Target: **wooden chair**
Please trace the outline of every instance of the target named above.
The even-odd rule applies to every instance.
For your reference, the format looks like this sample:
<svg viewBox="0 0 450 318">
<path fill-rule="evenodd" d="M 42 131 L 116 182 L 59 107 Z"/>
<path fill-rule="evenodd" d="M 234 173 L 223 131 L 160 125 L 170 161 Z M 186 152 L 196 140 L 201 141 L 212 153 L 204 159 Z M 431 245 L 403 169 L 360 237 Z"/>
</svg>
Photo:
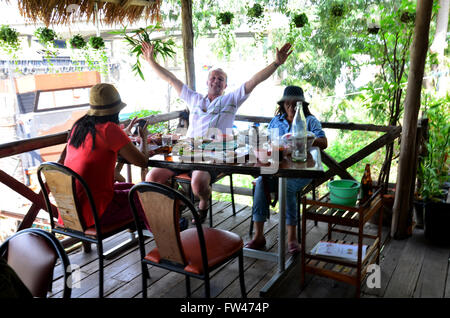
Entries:
<svg viewBox="0 0 450 318">
<path fill-rule="evenodd" d="M 139 245 L 141 257 L 143 298 L 147 297 L 146 273 L 148 264 L 186 275 L 186 285 L 187 297 L 191 297 L 190 282 L 191 276 L 205 281 L 205 297 L 210 298 L 210 272 L 238 256 L 240 285 L 242 297 L 246 298 L 243 263 L 243 240 L 236 234 L 228 231 L 202 226 L 199 221 L 199 215 L 192 202 L 179 192 L 168 186 L 152 182 L 141 182 L 132 188 L 129 195 L 129 200 L 137 223 L 139 219 L 135 204 L 135 196 L 138 196 L 155 239 L 156 247 L 146 254 L 143 232 L 138 228 Z M 190 228 L 180 232 L 179 225 L 180 207 L 183 203 L 191 212 L 195 221 L 195 228 Z"/>
<path fill-rule="evenodd" d="M 188 185 L 188 190 L 189 188 L 188 194 L 193 204 L 195 199 L 191 187 L 191 178 L 188 173 L 183 173 L 173 177 L 171 183 L 173 188 L 176 182 Z M 234 193 L 233 184 L 232 174 L 228 174 L 230 180 L 230 189 L 232 204 L 233 215 L 237 214 L 236 213 L 234 197 Z M 213 227 L 213 222 L 212 199 L 212 193 L 209 199 L 209 203 L 210 227 Z M 227 176 L 227 174 L 220 173 L 217 177 L 211 180 L 210 185 L 215 183 Z"/>
<path fill-rule="evenodd" d="M 120 232 L 126 230 L 135 231 L 134 222 L 133 217 L 118 224 L 106 227 L 100 227 L 99 218 L 91 192 L 88 186 L 82 177 L 69 168 L 58 163 L 50 162 L 45 162 L 40 165 L 37 174 L 39 183 L 43 192 L 47 208 L 50 214 L 50 220 L 52 232 L 61 234 L 79 239 L 90 246 L 90 242 L 96 244 L 99 261 L 99 298 L 103 297 L 103 261 L 105 257 L 103 250 L 103 239 L 107 238 Z M 84 223 L 81 208 L 78 203 L 76 191 L 76 184 L 79 184 L 86 195 L 89 201 L 93 214 L 95 225 L 88 228 Z M 53 218 L 49 194 L 52 194 L 64 225 L 55 222 Z M 120 250 L 134 244 L 137 240 L 130 239 L 119 246 Z M 45 175 L 45 183 L 41 176 Z M 119 252 L 117 249 L 110 253 Z"/>
<path fill-rule="evenodd" d="M 69 279 L 71 270 L 70 267 L 70 262 L 64 249 L 58 239 L 50 233 L 40 229 L 32 228 L 19 231 L 7 239 L 0 247 L 0 256 L 4 258 L 9 266 L 14 270 L 31 293 L 33 297 L 45 298 L 47 295 L 47 291 L 51 290 L 53 278 L 53 272 L 58 258 L 60 259 L 63 270 L 63 279 L 64 283 L 63 298 L 70 298 L 71 294 L 71 285 Z"/>
</svg>

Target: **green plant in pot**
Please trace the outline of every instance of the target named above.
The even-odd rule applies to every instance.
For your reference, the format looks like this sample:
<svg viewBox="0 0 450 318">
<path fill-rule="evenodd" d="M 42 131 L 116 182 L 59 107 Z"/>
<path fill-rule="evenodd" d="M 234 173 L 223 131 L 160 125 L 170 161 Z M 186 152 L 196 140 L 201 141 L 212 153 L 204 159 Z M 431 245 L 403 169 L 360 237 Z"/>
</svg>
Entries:
<svg viewBox="0 0 450 318">
<path fill-rule="evenodd" d="M 88 38 L 87 44 L 84 48 L 84 56 L 88 65 L 90 69 L 99 71 L 106 76 L 108 75 L 108 58 L 106 52 L 106 46 L 104 41 L 102 37 L 96 36 L 92 36 Z M 81 43 L 80 39 L 77 40 Z"/>
<path fill-rule="evenodd" d="M 74 49 L 82 49 L 86 47 L 87 43 L 81 35 L 78 34 L 74 36 L 69 40 L 70 47 Z"/>
<path fill-rule="evenodd" d="M 72 50 L 72 54 L 71 58 L 72 62 L 76 67 L 77 71 L 82 71 L 82 67 L 80 63 L 77 61 L 84 59 L 87 61 L 92 59 L 89 56 L 88 50 L 88 46 L 86 41 L 81 35 L 77 34 L 72 37 L 66 41 L 67 43 L 67 47 L 70 47 Z M 85 57 L 88 56 L 88 58 Z"/>
<path fill-rule="evenodd" d="M 257 3 L 250 7 L 247 6 L 247 15 L 249 22 L 250 23 L 252 24 L 263 17 L 263 11 L 264 13 L 263 7 L 259 4 Z"/>
<path fill-rule="evenodd" d="M 302 28 L 303 27 L 308 23 L 308 19 L 306 14 L 305 13 L 301 13 L 299 14 L 295 14 L 292 19 L 292 23 L 298 28 Z"/>
<path fill-rule="evenodd" d="M 426 154 L 423 158 L 418 169 L 418 184 L 419 182 L 418 194 L 424 201 L 425 210 L 424 221 L 426 237 L 438 243 L 450 243 L 450 231 L 447 230 L 450 223 L 450 204 L 445 202 L 447 197 L 443 189 L 443 184 L 449 180 L 449 162 L 448 158 L 450 150 L 450 115 L 448 111 L 448 106 L 450 103 L 450 95 L 445 97 L 431 101 L 424 114 L 429 119 L 429 138 L 426 144 Z"/>
<path fill-rule="evenodd" d="M 331 15 L 335 17 L 341 17 L 344 15 L 345 9 L 345 4 L 342 2 L 333 2 L 331 6 Z"/>
<path fill-rule="evenodd" d="M 53 30 L 46 27 L 41 27 L 37 29 L 34 34 L 38 39 L 39 42 L 46 47 L 50 44 L 54 44 L 53 43 L 57 38 L 56 32 Z"/>
<path fill-rule="evenodd" d="M 17 63 L 17 58 L 18 60 L 17 54 L 20 48 L 19 32 L 12 28 L 7 25 L 2 25 L 0 29 L 0 45 L 3 51 L 13 60 Z"/>
<path fill-rule="evenodd" d="M 219 13 L 216 19 L 217 19 L 217 23 L 220 24 L 227 25 L 231 24 L 233 17 L 234 19 L 234 14 L 228 11 L 224 12 Z"/>
<path fill-rule="evenodd" d="M 270 16 L 264 16 L 264 9 L 262 5 L 258 3 L 256 3 L 251 7 L 248 5 L 245 6 L 246 12 L 247 22 L 249 26 L 253 32 L 255 41 L 254 43 L 255 47 L 258 43 L 263 43 L 265 36 L 266 31 L 267 33 L 267 28 L 270 22 Z"/>
<path fill-rule="evenodd" d="M 58 55 L 58 51 L 53 42 L 57 39 L 57 35 L 55 31 L 49 28 L 45 27 L 39 27 L 34 33 L 34 34 L 37 38 L 44 48 L 42 52 L 49 65 L 49 71 L 52 72 L 53 68 L 53 63 L 51 59 L 57 56 Z"/>
<path fill-rule="evenodd" d="M 110 34 L 115 34 L 122 35 L 124 39 L 128 44 L 130 48 L 129 53 L 136 56 L 136 63 L 132 66 L 132 70 L 144 80 L 145 80 L 143 73 L 141 70 L 140 57 L 142 54 L 142 43 L 146 42 L 154 46 L 154 53 L 164 58 L 174 58 L 175 54 L 175 43 L 173 39 L 162 40 L 160 39 L 151 39 L 150 37 L 151 33 L 162 28 L 159 24 L 151 25 L 144 28 L 140 28 L 136 30 L 131 31 L 127 31 L 125 26 L 123 30 L 117 31 L 111 31 Z M 128 35 L 129 32 L 132 35 Z"/>
</svg>

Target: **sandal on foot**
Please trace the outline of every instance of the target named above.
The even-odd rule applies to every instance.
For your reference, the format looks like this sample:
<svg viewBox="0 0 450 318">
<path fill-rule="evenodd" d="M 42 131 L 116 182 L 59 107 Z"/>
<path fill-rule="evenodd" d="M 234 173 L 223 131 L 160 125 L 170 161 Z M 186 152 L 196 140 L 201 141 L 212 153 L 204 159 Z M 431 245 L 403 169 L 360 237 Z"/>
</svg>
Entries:
<svg viewBox="0 0 450 318">
<path fill-rule="evenodd" d="M 264 237 L 263 240 L 259 241 L 258 241 L 254 239 L 249 242 L 244 246 L 247 248 L 257 250 L 263 250 L 265 249 L 266 241 Z"/>
<path fill-rule="evenodd" d="M 288 250 L 289 254 L 294 255 L 299 254 L 301 250 L 301 248 L 297 242 L 289 242 L 288 245 Z"/>
<path fill-rule="evenodd" d="M 206 220 L 208 212 L 208 208 L 206 209 L 198 209 L 199 215 L 200 224 L 201 224 Z M 192 219 L 192 224 L 195 224 L 195 219 Z"/>
</svg>

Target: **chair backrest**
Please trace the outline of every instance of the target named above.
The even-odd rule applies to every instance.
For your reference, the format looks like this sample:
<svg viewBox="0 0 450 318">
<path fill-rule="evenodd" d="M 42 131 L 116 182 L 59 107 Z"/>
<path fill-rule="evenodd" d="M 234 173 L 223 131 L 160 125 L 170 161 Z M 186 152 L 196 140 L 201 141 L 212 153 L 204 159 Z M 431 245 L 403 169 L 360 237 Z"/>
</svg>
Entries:
<svg viewBox="0 0 450 318">
<path fill-rule="evenodd" d="M 203 231 L 199 221 L 198 213 L 189 199 L 179 192 L 170 187 L 158 183 L 150 182 L 142 182 L 132 187 L 129 194 L 129 199 L 135 219 L 138 223 L 139 219 L 134 199 L 137 192 L 137 194 L 146 218 L 153 234 L 161 259 L 184 266 L 187 265 L 183 247 L 181 243 L 179 223 L 180 215 L 180 202 L 189 208 L 196 222 L 202 255 L 206 261 L 206 251 Z M 138 233 L 140 238 L 142 238 L 142 232 L 138 225 Z M 141 247 L 142 258 L 144 257 L 143 250 Z"/>
<path fill-rule="evenodd" d="M 52 234 L 40 229 L 30 228 L 16 233 L 5 241 L 0 247 L 0 256 L 4 258 L 8 264 L 16 273 L 34 297 L 45 297 L 53 279 L 53 272 L 57 259 L 59 258 L 63 267 L 64 274 L 64 283 L 63 298 L 70 298 L 71 294 L 71 287 L 69 283 L 70 271 L 70 262 L 64 249 L 58 239 Z"/>
<path fill-rule="evenodd" d="M 84 232 L 86 228 L 82 215 L 81 207 L 78 203 L 77 196 L 77 184 L 82 188 L 90 203 L 91 209 L 94 215 L 95 224 L 98 225 L 98 216 L 90 189 L 82 177 L 69 168 L 61 164 L 53 162 L 44 162 L 39 167 L 37 173 L 38 178 L 45 200 L 47 208 L 50 214 L 51 225 L 54 229 L 54 223 L 51 211 L 51 207 L 49 193 L 50 192 L 54 199 L 62 220 L 64 224 L 64 228 L 80 232 Z M 43 174 L 45 177 L 45 183 L 42 177 Z"/>
</svg>

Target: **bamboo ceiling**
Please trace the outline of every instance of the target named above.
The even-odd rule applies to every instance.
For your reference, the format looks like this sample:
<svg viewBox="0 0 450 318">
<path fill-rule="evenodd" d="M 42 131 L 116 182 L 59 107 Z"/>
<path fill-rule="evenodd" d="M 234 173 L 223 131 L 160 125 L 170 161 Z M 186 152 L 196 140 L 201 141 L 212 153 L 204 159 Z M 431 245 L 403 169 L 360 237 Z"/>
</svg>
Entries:
<svg viewBox="0 0 450 318">
<path fill-rule="evenodd" d="M 47 25 L 54 24 L 68 24 L 81 17 L 86 20 L 96 22 L 97 13 L 96 15 L 95 2 L 98 6 L 98 18 L 101 23 L 108 25 L 115 24 L 133 23 L 141 19 L 153 21 L 159 21 L 161 0 L 103 0 L 99 1 L 89 0 L 18 0 L 20 14 L 34 22 L 42 22 Z"/>
</svg>

